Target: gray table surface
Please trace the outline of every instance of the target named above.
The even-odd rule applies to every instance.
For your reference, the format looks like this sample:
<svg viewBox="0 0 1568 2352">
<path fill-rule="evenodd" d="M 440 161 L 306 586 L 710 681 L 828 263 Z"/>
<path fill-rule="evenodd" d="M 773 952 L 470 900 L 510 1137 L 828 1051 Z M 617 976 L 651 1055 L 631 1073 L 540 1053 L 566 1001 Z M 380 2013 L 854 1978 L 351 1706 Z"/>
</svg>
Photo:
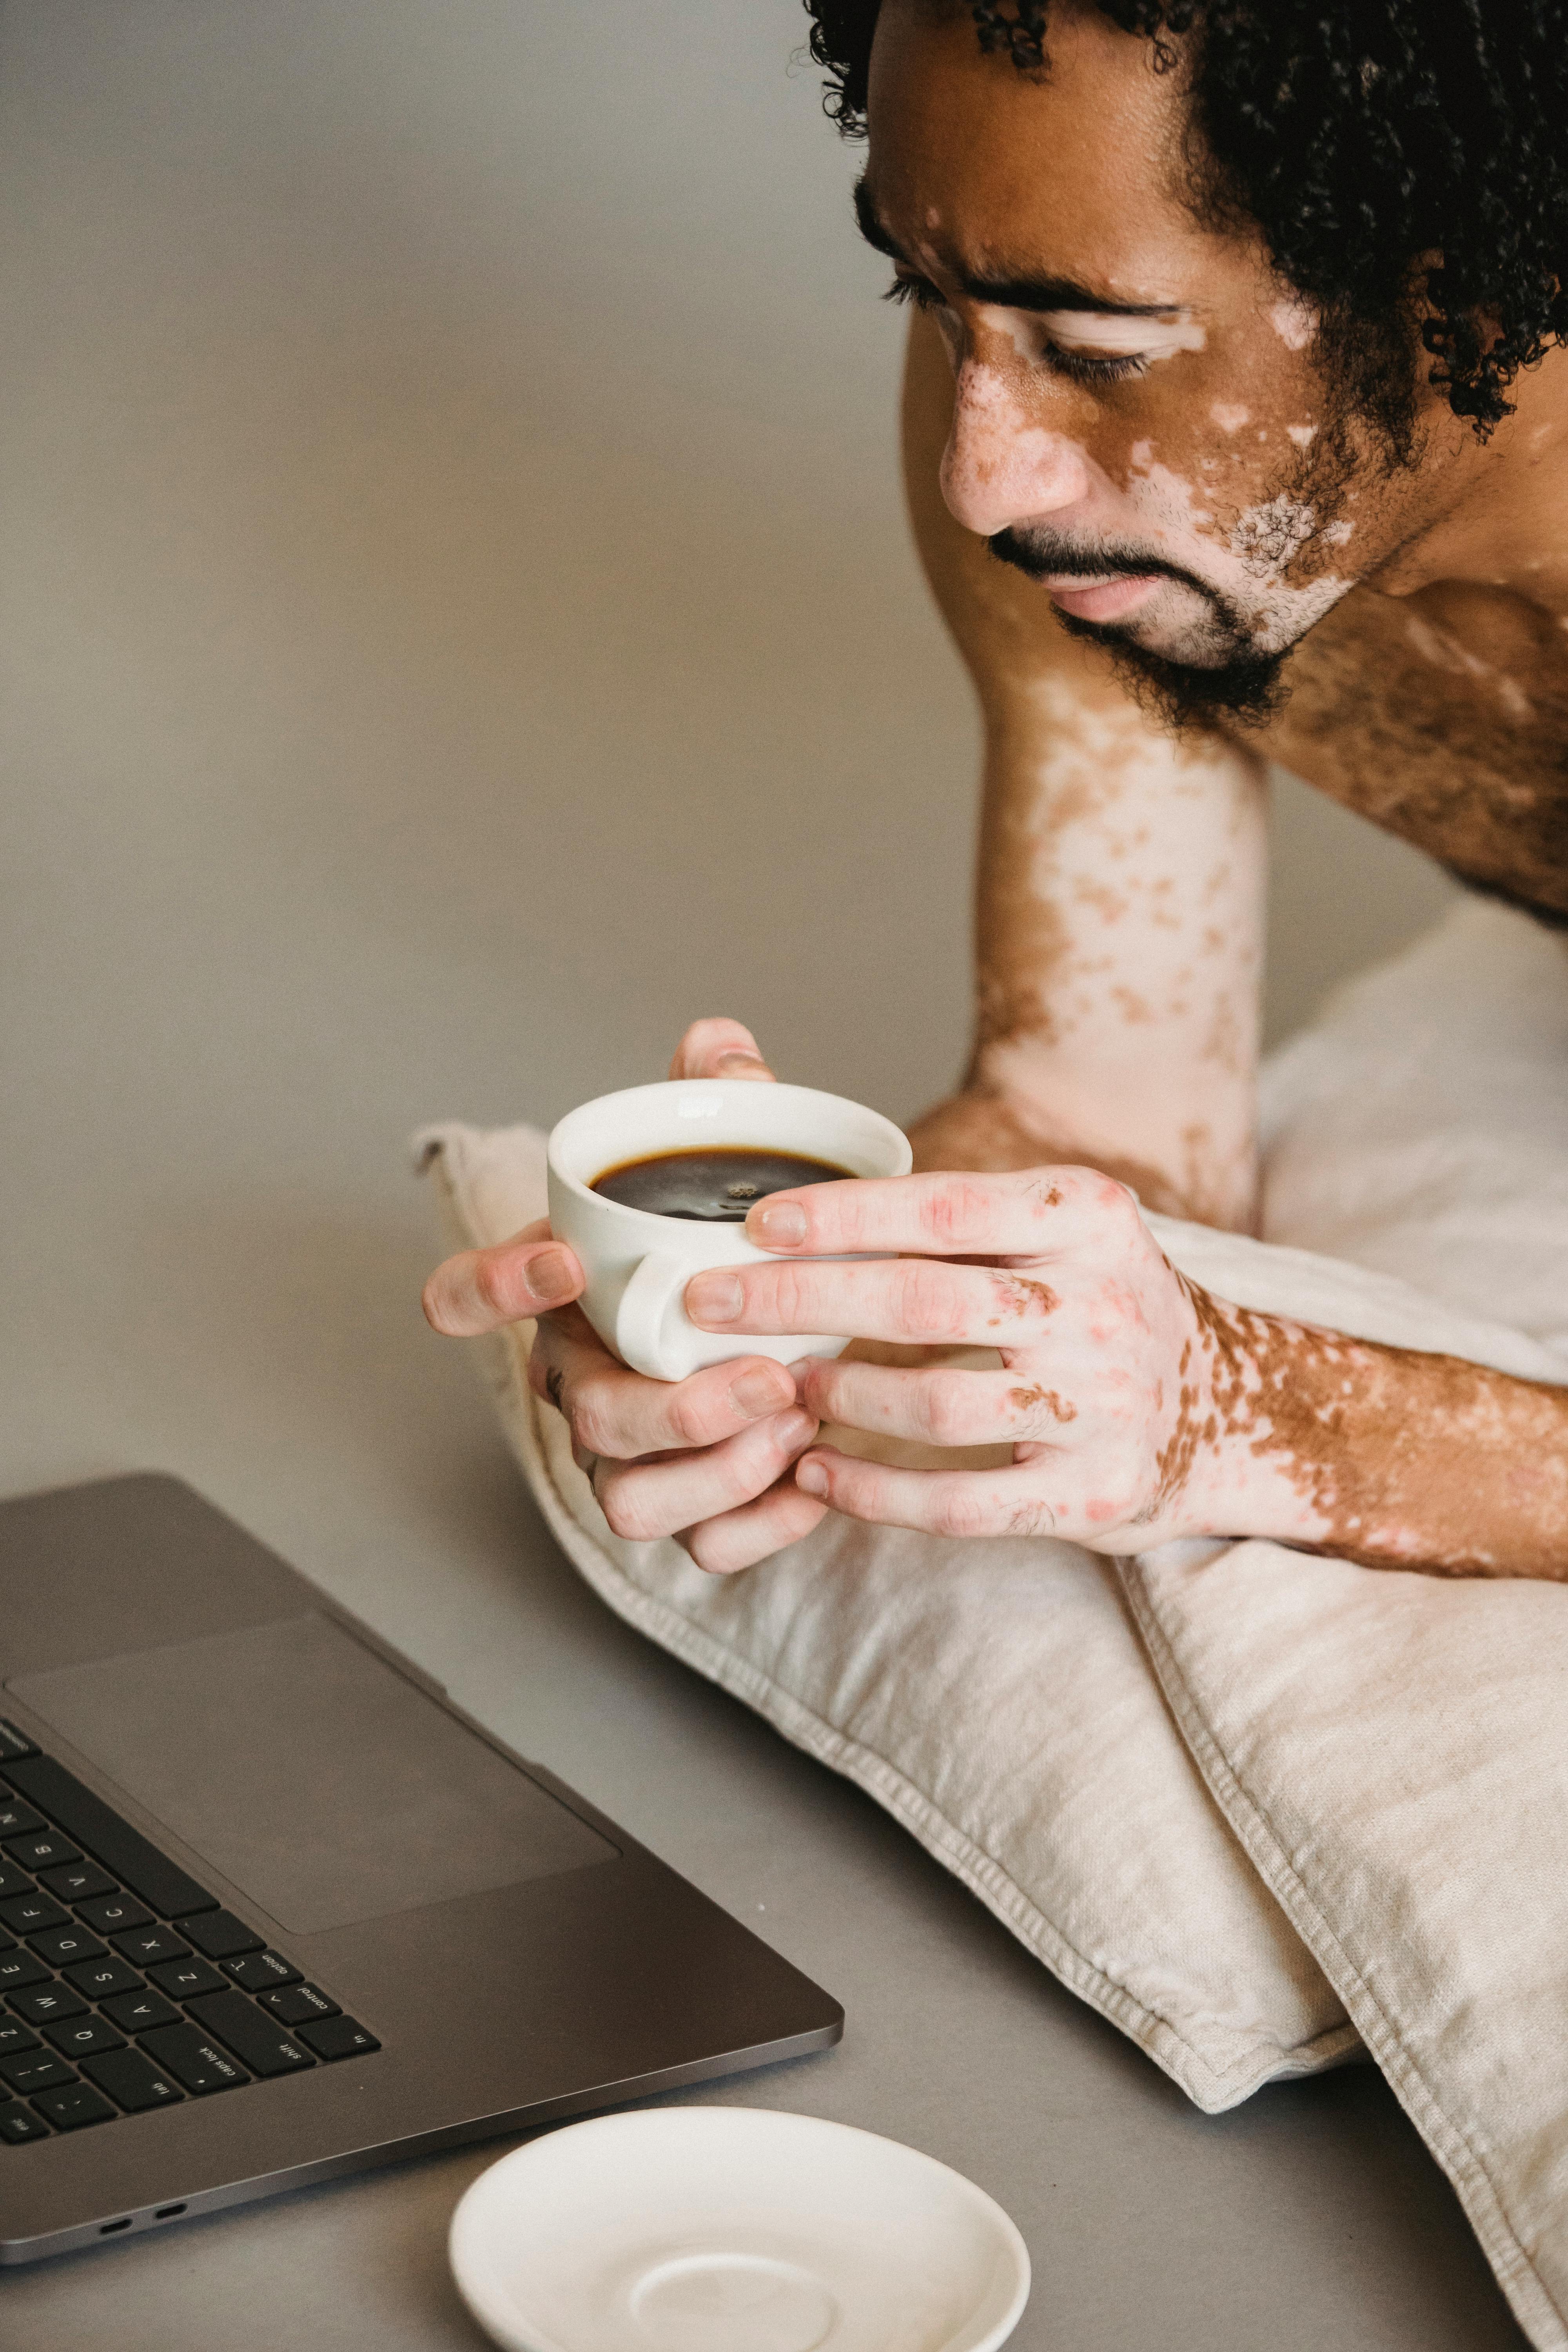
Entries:
<svg viewBox="0 0 1568 2352">
<path fill-rule="evenodd" d="M 844 2000 L 849 2023 L 839 2051 L 691 2095 L 834 2116 L 921 2147 L 980 2181 L 1011 2210 L 1030 2244 L 1036 2287 L 1016 2343 L 1093 2352 L 1152 2341 L 1170 2352 L 1257 2346 L 1468 2352 L 1521 2342 L 1447 2189 L 1379 2077 L 1365 2066 L 1267 2091 L 1230 2116 L 1203 2118 L 1132 2047 L 1051 1981 L 993 1919 L 873 1806 L 611 1618 L 574 1578 L 487 1427 L 482 1401 L 396 1309 L 422 1260 L 410 1235 L 402 1284 L 384 1282 L 384 1328 L 365 1329 L 352 1364 L 323 1335 L 348 1332 L 368 1301 L 343 1285 L 341 1257 L 320 1234 L 300 1239 L 292 1276 L 320 1297 L 319 1340 L 300 1347 L 254 1282 L 238 1281 L 218 1312 L 163 1332 L 149 1380 L 174 1387 L 164 1444 L 149 1450 L 147 1420 L 99 1410 L 71 1445 L 65 1392 L 6 1401 L 6 1423 L 55 1423 L 39 1472 L 158 1457 L 184 1470 L 426 1665 L 500 1736 L 558 1769 Z M 457 2196 L 497 2150 L 484 2147 L 300 2195 L 0 2280 L 0 2333 L 9 2344 L 148 2351 L 463 2347 L 478 2341 L 444 2266 L 444 2231 Z M 257 1398 L 292 1396 L 293 1412 L 225 1407 L 242 1355 Z M 129 1370 L 133 1337 L 121 1324 L 95 1341 Z M 320 1417 L 320 1435 L 302 1444 L 297 1424 Z M 151 1265 L 146 1321 L 163 1287 Z"/>
<path fill-rule="evenodd" d="M 1445 2184 L 1377 2074 L 1357 2067 L 1205 2120 L 1126 2042 L 1073 2000 L 879 1811 L 608 1616 L 540 1528 L 463 1354 L 425 1330 L 416 1302 L 433 1242 L 404 1139 L 422 1119 L 537 1118 L 657 1071 L 683 1020 L 725 1005 L 758 1021 L 788 1074 L 907 1112 L 945 1084 L 963 1048 L 973 733 L 966 694 L 904 548 L 890 450 L 898 340 L 844 219 L 849 172 L 787 58 L 804 23 L 793 0 L 605 0 L 593 10 L 489 0 L 15 0 L 0 16 L 0 1492 L 154 1465 L 182 1474 L 837 1993 L 849 2020 L 839 2052 L 701 2095 L 835 2116 L 922 2147 L 983 2183 L 1017 2219 L 1036 2263 L 1020 2351 L 1486 2352 L 1521 2341 Z M 489 2148 L 403 2168 L 0 2279 L 0 2341 L 45 2352 L 436 2352 L 477 2342 L 444 2266 L 447 2218 Z M 1333 899 L 1366 916 L 1341 961 L 1372 946 L 1407 867 L 1369 835 Z M 1333 969 L 1332 941 L 1293 867 L 1279 931 Z"/>
</svg>

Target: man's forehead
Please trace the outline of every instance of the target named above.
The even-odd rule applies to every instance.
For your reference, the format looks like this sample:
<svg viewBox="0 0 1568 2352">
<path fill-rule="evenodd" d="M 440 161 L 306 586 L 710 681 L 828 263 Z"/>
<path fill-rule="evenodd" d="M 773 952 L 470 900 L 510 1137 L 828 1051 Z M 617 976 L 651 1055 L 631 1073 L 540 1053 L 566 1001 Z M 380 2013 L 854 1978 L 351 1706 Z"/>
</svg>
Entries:
<svg viewBox="0 0 1568 2352">
<path fill-rule="evenodd" d="M 940 217 L 926 217 L 916 233 L 901 240 L 883 220 L 868 172 L 857 184 L 853 196 L 860 233 L 879 252 L 917 272 L 937 268 L 970 299 L 1000 307 L 1054 312 L 1081 310 L 1107 316 L 1163 317 L 1188 306 L 1173 291 L 1142 285 L 1135 289 L 1143 299 L 1131 299 L 1125 280 L 1095 266 L 1071 270 L 1053 267 L 1049 248 L 1030 250 L 1005 241 L 977 246 L 946 230 Z"/>
<path fill-rule="evenodd" d="M 1194 299 L 1193 279 L 1215 240 L 1195 223 L 1184 194 L 1185 100 L 1151 66 L 1148 43 L 1120 32 L 1098 9 L 1053 11 L 1049 72 L 1042 77 L 1019 73 L 1004 55 L 983 53 L 967 7 L 934 10 L 910 0 L 884 0 L 872 60 L 868 165 L 857 206 L 869 241 L 916 268 L 937 262 L 956 275 L 1005 281 L 1057 277 L 1097 288 L 1112 305 L 1167 307 Z"/>
</svg>

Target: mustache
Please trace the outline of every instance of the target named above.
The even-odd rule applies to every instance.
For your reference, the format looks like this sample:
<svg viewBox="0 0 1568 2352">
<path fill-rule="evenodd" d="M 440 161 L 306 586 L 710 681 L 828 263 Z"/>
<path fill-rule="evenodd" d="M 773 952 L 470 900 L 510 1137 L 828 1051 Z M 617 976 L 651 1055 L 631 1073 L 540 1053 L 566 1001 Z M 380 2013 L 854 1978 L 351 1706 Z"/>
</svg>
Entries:
<svg viewBox="0 0 1568 2352">
<path fill-rule="evenodd" d="M 1090 550 L 1075 546 L 1047 531 L 1038 530 L 1024 532 L 1005 527 L 987 539 L 988 551 L 997 559 L 1037 581 L 1049 579 L 1164 576 L 1190 588 L 1212 604 L 1217 602 L 1215 590 L 1192 572 L 1146 551 L 1110 542 Z"/>
</svg>

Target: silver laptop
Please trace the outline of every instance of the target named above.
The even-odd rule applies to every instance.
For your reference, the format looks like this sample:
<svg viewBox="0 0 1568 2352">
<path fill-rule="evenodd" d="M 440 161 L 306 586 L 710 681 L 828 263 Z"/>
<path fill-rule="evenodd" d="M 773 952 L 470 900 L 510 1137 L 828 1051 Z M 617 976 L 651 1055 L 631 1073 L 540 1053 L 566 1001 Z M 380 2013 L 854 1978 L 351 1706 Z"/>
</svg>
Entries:
<svg viewBox="0 0 1568 2352">
<path fill-rule="evenodd" d="M 179 1481 L 141 1475 L 0 1504 L 0 2263 L 21 2264 L 330 2178 L 825 2048 L 840 2038 L 843 2012 L 829 1997 L 542 1767 L 518 1759 L 453 1706 L 440 1688 Z"/>
</svg>

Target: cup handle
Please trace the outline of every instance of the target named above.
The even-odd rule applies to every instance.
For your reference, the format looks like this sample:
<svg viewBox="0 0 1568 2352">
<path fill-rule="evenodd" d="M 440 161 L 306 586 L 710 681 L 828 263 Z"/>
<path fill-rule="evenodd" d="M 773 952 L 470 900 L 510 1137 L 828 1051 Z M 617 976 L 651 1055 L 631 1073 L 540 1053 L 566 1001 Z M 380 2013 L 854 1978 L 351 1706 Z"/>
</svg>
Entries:
<svg viewBox="0 0 1568 2352">
<path fill-rule="evenodd" d="M 663 1344 L 668 1311 L 696 1268 L 673 1255 L 651 1253 L 641 1260 L 625 1288 L 615 1321 L 615 1349 L 628 1367 L 651 1378 L 668 1381 L 681 1376 L 667 1370 L 668 1359 Z M 677 1307 L 680 1324 L 689 1330 L 683 1312 Z"/>
</svg>

